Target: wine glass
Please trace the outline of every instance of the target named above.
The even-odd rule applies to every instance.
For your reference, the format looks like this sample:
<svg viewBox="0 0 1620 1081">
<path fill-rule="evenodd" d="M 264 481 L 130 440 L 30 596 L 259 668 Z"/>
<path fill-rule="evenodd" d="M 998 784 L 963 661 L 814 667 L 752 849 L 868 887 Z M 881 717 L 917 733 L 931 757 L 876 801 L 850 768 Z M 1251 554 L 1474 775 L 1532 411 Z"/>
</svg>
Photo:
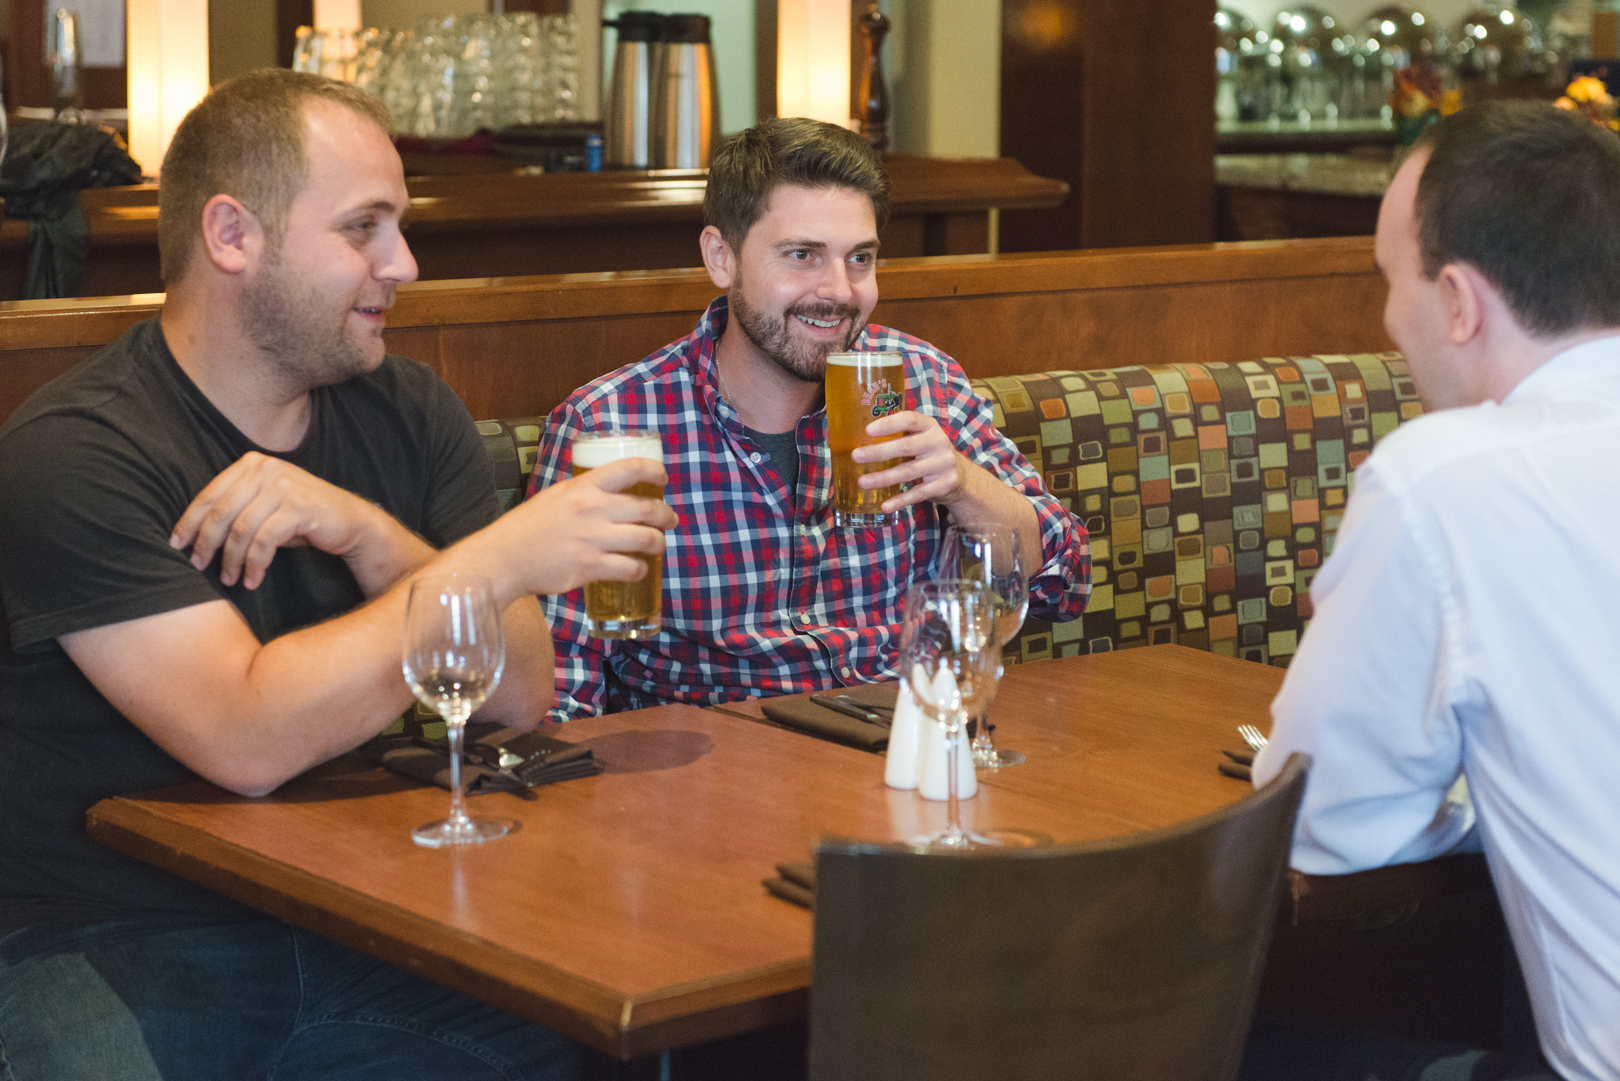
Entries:
<svg viewBox="0 0 1620 1081">
<path fill-rule="evenodd" d="M 498 685 L 504 666 L 504 649 L 500 617 L 489 580 L 478 576 L 446 575 L 420 578 L 411 584 L 407 605 L 403 653 L 403 675 L 417 698 L 445 718 L 450 751 L 452 800 L 449 818 L 416 828 L 411 835 L 417 844 L 429 847 L 479 843 L 506 835 L 506 823 L 471 819 L 465 814 L 461 764 L 464 729 L 469 717 Z"/>
<path fill-rule="evenodd" d="M 994 600 L 983 582 L 961 579 L 944 579 L 913 585 L 907 593 L 901 635 L 900 668 L 922 710 L 945 728 L 947 744 L 947 829 L 933 836 L 915 839 L 912 844 L 958 850 L 976 848 L 983 842 L 964 831 L 960 823 L 958 795 L 958 757 L 961 752 L 961 731 L 969 714 L 981 710 L 993 693 L 997 668 L 997 649 Z"/>
<path fill-rule="evenodd" d="M 940 579 L 963 578 L 983 581 L 991 591 L 996 610 L 997 678 L 1001 675 L 999 650 L 1014 638 L 1023 624 L 1029 605 L 1027 574 L 1021 563 L 1019 532 L 1014 528 L 995 524 L 982 526 L 951 525 L 946 533 L 939 561 Z M 976 731 L 971 743 L 974 765 L 979 768 L 997 769 L 1019 764 L 1027 760 L 1022 752 L 996 748 L 991 735 L 987 699 L 985 710 L 977 716 Z"/>
</svg>

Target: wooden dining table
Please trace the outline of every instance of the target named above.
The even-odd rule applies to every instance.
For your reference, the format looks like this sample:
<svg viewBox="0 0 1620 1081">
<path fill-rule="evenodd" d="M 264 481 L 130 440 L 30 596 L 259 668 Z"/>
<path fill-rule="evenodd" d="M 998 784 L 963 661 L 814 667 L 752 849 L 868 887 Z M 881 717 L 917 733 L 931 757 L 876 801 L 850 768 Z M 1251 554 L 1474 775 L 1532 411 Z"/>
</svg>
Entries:
<svg viewBox="0 0 1620 1081">
<path fill-rule="evenodd" d="M 624 1058 L 680 1047 L 801 1017 L 808 1011 L 812 915 L 761 887 L 776 863 L 806 860 L 818 836 L 900 841 L 944 826 L 944 805 L 884 785 L 882 756 L 781 729 L 746 716 L 757 702 L 712 709 L 672 705 L 571 722 L 550 733 L 590 746 L 604 773 L 531 790 L 531 800 L 503 792 L 470 799 L 473 815 L 508 819 L 515 831 L 497 842 L 453 850 L 420 849 L 409 839 L 412 827 L 444 815 L 449 796 L 347 755 L 257 800 L 235 796 L 204 782 L 101 801 L 88 812 L 88 832 L 99 842 Z M 1216 771 L 1222 748 L 1237 747 L 1237 724 L 1268 725 L 1267 708 L 1281 681 L 1281 670 L 1171 645 L 1009 666 L 992 710 L 1000 742 L 1029 756 L 1022 766 L 980 774 L 979 792 L 961 812 L 969 828 L 1027 830 L 1064 842 L 1111 837 L 1182 821 L 1242 798 L 1251 788 Z"/>
</svg>

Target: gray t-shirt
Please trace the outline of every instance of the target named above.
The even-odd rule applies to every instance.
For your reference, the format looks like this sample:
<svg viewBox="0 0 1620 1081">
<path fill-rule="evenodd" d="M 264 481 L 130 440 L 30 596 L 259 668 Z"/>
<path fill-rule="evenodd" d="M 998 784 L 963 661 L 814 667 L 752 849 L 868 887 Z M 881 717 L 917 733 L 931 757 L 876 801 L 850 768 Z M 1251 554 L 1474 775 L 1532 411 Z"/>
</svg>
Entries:
<svg viewBox="0 0 1620 1081">
<path fill-rule="evenodd" d="M 783 479 L 788 493 L 795 493 L 799 470 L 799 454 L 796 428 L 783 433 L 769 434 L 744 427 L 747 437 L 770 456 L 770 464 Z"/>
</svg>

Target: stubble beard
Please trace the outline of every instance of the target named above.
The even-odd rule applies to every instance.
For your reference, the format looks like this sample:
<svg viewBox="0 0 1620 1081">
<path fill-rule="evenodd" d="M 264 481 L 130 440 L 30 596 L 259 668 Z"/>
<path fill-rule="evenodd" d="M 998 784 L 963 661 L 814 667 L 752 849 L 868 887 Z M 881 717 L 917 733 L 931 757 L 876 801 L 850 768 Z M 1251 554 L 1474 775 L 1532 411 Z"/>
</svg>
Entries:
<svg viewBox="0 0 1620 1081">
<path fill-rule="evenodd" d="M 773 320 L 748 303 L 740 280 L 728 299 L 731 316 L 750 342 L 786 373 L 804 382 L 819 384 L 824 381 L 827 355 L 832 352 L 847 351 L 863 329 L 860 309 L 852 305 L 796 305 L 785 309 L 780 320 Z M 824 345 L 793 338 L 789 321 L 799 316 L 823 320 L 849 318 L 850 326 L 841 342 Z"/>
<path fill-rule="evenodd" d="M 349 338 L 347 323 L 349 307 L 331 311 L 331 299 L 310 288 L 300 289 L 277 257 L 261 265 L 265 272 L 242 296 L 242 323 L 251 343 L 269 359 L 290 391 L 297 393 L 317 387 L 340 383 L 377 367 L 373 353 Z M 390 285 L 379 306 L 391 306 L 394 290 Z"/>
</svg>

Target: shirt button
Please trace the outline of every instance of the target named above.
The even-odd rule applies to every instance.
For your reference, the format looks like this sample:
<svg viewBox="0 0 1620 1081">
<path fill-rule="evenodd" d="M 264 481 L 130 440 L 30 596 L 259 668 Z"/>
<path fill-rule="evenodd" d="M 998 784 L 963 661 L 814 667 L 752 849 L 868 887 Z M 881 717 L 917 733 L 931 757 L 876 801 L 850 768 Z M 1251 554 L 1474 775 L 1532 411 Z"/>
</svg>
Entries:
<svg viewBox="0 0 1620 1081">
<path fill-rule="evenodd" d="M 807 612 L 803 612 L 800 616 L 800 621 L 808 625 L 811 621 L 811 615 Z"/>
<path fill-rule="evenodd" d="M 847 666 L 842 666 L 839 670 L 840 676 L 849 677 L 851 674 L 851 669 Z"/>
<path fill-rule="evenodd" d="M 756 464 L 760 463 L 762 459 L 762 454 L 755 452 L 750 455 L 750 459 L 752 463 Z"/>
</svg>

